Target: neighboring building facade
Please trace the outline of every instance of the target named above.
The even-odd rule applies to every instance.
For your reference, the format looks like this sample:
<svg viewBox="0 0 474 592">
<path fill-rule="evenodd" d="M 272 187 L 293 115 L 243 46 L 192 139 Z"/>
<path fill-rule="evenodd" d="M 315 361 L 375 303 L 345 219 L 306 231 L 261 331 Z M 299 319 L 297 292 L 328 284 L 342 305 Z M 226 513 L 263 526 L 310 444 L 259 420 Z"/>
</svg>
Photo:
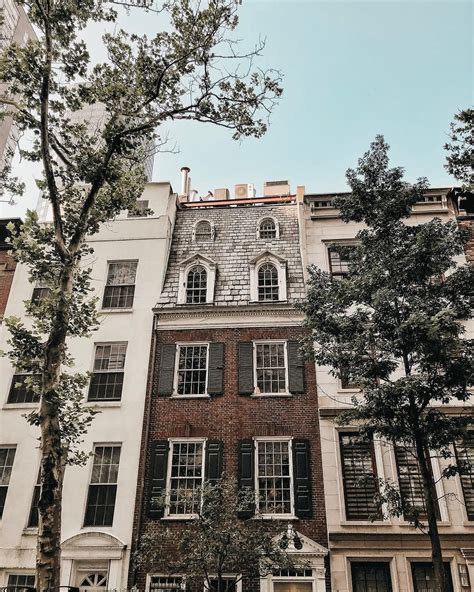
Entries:
<svg viewBox="0 0 474 592">
<path fill-rule="evenodd" d="M 88 431 L 81 449 L 93 453 L 85 466 L 68 466 L 65 471 L 63 507 L 61 585 L 79 586 L 82 590 L 126 588 L 129 563 L 137 476 L 153 314 L 152 310 L 161 289 L 170 245 L 177 200 L 168 183 L 149 183 L 137 205 L 141 208 L 149 207 L 154 212 L 146 217 L 128 216 L 126 211 L 102 227 L 89 243 L 95 249 L 90 261 L 93 284 L 101 315 L 100 328 L 88 339 L 70 340 L 69 347 L 78 371 L 92 372 L 90 384 L 85 394 L 90 405 L 100 410 Z M 24 417 L 36 404 L 6 358 L 0 358 L 0 518 L 0 585 L 34 585 L 35 553 L 38 515 L 36 505 L 40 489 L 37 483 L 40 459 L 37 429 L 28 425 Z M 47 288 L 29 283 L 26 266 L 18 265 L 4 316 L 24 316 L 24 299 L 47 297 Z M 0 349 L 7 349 L 7 333 L 4 327 L 0 335 Z"/>
<path fill-rule="evenodd" d="M 302 574 L 276 574 L 255 582 L 243 581 L 239 590 L 247 592 L 322 592 L 326 590 L 326 526 L 314 364 L 302 362 L 298 354 L 302 316 L 293 306 L 305 296 L 295 199 L 286 183 L 279 188 L 274 184 L 265 197 L 195 202 L 183 200 L 178 212 L 163 292 L 156 309 L 150 380 L 145 413 L 134 532 L 135 545 L 140 536 L 192 519 L 194 504 L 172 499 L 176 489 L 189 496 L 210 475 L 226 475 L 255 490 L 258 511 L 264 518 L 281 520 L 283 533 L 291 523 L 303 542 L 302 554 L 311 567 Z M 139 570 L 131 574 L 131 586 L 156 591 L 180 589 L 179 574 L 149 573 Z M 170 497 L 164 510 L 155 501 L 165 492 Z M 229 195 L 223 189 L 214 194 Z"/>
<path fill-rule="evenodd" d="M 21 220 L 18 218 L 12 218 L 8 219 L 0 219 L 0 326 L 1 326 L 12 284 L 16 266 L 16 262 L 10 257 L 8 253 L 11 247 L 7 240 L 9 233 L 7 226 L 11 223 L 17 225 L 21 224 Z"/>
<path fill-rule="evenodd" d="M 362 485 L 360 475 L 367 474 L 397 482 L 402 490 L 415 503 L 420 500 L 421 486 L 417 464 L 399 450 L 379 441 L 367 444 L 359 439 L 354 426 L 337 425 L 334 420 L 342 410 L 350 406 L 351 397 L 359 392 L 355 385 L 344 384 L 330 374 L 328 367 L 317 367 L 317 376 L 321 438 L 329 545 L 331 561 L 331 582 L 333 592 L 363 592 L 375 590 L 379 592 L 419 592 L 431 590 L 429 586 L 432 569 L 430 562 L 431 550 L 428 537 L 410 527 L 405 520 L 395 518 L 372 522 L 368 518 L 374 511 L 375 478 Z M 474 584 L 474 484 L 471 476 L 443 480 L 438 483 L 440 518 L 439 526 L 444 554 L 454 590 L 458 592 L 469 592 Z M 305 194 L 300 190 L 298 201 L 302 226 L 302 242 L 305 266 L 312 264 L 341 278 L 347 271 L 347 264 L 329 248 L 333 242 L 353 243 L 361 224 L 343 222 L 331 201 L 337 194 Z M 416 204 L 407 223 L 413 225 L 425 222 L 437 215 L 444 222 L 455 218 L 455 209 L 450 197 L 450 189 L 432 189 L 426 192 L 424 201 Z M 443 464 L 435 460 L 432 466 L 436 477 L 440 476 Z M 467 408 L 453 405 L 448 409 L 448 413 L 463 413 Z M 468 448 L 465 453 L 474 460 L 474 448 Z M 463 256 L 456 259 L 461 265 L 466 260 Z M 472 338 L 472 327 L 468 334 Z"/>
<path fill-rule="evenodd" d="M 29 21 L 26 13 L 23 7 L 19 5 L 13 0 L 0 0 L 0 8 L 4 17 L 4 21 L 0 28 L 0 48 L 6 47 L 12 43 L 16 43 L 22 45 L 26 43 L 28 39 L 36 39 L 36 35 Z M 11 117 L 5 117 L 0 123 L 0 169 L 12 159 L 10 153 L 15 151 L 17 136 L 17 132 Z M 5 87 L 0 84 L 0 91 Z"/>
</svg>

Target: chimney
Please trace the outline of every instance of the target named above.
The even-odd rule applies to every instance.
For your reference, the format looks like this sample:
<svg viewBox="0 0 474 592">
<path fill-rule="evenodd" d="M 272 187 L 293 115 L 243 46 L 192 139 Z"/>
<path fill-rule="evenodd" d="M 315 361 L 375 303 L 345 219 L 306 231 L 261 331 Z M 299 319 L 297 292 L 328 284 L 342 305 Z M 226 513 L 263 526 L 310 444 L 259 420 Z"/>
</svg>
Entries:
<svg viewBox="0 0 474 592">
<path fill-rule="evenodd" d="M 181 176 L 181 187 L 180 198 L 182 198 L 182 201 L 186 201 L 189 196 L 190 190 L 190 181 L 189 173 L 191 168 L 184 166 L 181 169 L 182 178 Z"/>
</svg>

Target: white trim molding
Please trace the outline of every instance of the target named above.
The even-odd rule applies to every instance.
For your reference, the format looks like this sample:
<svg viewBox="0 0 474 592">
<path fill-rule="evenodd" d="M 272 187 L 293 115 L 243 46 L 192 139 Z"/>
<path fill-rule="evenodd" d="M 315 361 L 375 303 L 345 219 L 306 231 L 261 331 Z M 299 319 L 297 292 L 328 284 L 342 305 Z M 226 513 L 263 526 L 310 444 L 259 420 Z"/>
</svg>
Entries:
<svg viewBox="0 0 474 592">
<path fill-rule="evenodd" d="M 217 266 L 215 262 L 207 257 L 198 253 L 179 263 L 179 278 L 177 302 L 179 304 L 186 304 L 186 293 L 187 277 L 191 268 L 197 265 L 201 265 L 206 269 L 207 273 L 206 300 L 205 304 L 211 304 L 214 300 L 214 296 L 216 273 Z"/>
<path fill-rule="evenodd" d="M 264 301 L 259 301 L 258 294 L 258 272 L 261 266 L 267 263 L 272 263 L 276 267 L 278 274 L 279 296 L 278 300 L 272 303 L 287 301 L 287 279 L 286 275 L 287 269 L 287 262 L 279 256 L 268 251 L 265 251 L 253 259 L 249 262 L 250 280 L 250 301 L 255 302 L 264 303 Z"/>
</svg>

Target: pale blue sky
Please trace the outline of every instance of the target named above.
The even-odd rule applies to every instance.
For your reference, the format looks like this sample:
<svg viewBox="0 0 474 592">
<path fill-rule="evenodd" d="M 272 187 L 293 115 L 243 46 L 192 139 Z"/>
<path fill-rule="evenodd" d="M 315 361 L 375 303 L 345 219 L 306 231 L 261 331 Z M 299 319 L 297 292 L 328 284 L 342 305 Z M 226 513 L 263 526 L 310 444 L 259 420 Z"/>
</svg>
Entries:
<svg viewBox="0 0 474 592">
<path fill-rule="evenodd" d="M 238 34 L 246 44 L 265 36 L 267 44 L 261 65 L 280 69 L 284 75 L 284 95 L 273 115 L 270 129 L 264 138 L 234 142 L 229 131 L 200 124 L 181 123 L 168 128 L 181 153 L 157 155 L 153 180 L 171 180 L 175 190 L 179 189 L 180 166 L 186 165 L 191 168 L 192 185 L 202 194 L 217 187 L 231 187 L 236 183 L 254 183 L 260 195 L 264 180 L 289 179 L 293 189 L 302 184 L 311 192 L 341 191 L 345 188 L 345 169 L 354 165 L 377 133 L 382 133 L 391 146 L 392 163 L 405 167 L 408 181 L 426 175 L 433 186 L 453 185 L 455 181 L 445 173 L 443 146 L 452 116 L 457 110 L 471 105 L 473 96 L 473 11 L 471 3 L 463 0 L 406 0 L 402 1 L 376 0 L 369 2 L 354 0 L 301 1 L 244 0 Z M 133 10 L 123 22 L 127 27 L 152 33 L 159 25 L 159 17 Z M 36 201 L 31 194 L 13 209 L 17 214 Z M 99 31 L 93 30 L 87 36 L 93 44 Z M 4 216 L 14 211 L 2 207 Z M 31 181 L 31 170 L 23 169 Z"/>
</svg>

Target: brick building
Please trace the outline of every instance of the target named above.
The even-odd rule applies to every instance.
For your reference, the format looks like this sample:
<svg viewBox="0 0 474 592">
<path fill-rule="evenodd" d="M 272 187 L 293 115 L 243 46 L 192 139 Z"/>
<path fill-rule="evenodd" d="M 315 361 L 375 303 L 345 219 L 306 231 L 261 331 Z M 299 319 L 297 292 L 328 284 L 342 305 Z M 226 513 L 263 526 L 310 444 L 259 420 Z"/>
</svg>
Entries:
<svg viewBox="0 0 474 592">
<path fill-rule="evenodd" d="M 179 528 L 183 520 L 192 519 L 193 504 L 169 499 L 164 509 L 155 506 L 154 499 L 162 492 L 192 492 L 206 477 L 207 472 L 215 469 L 237 478 L 240 484 L 255 489 L 258 511 L 264 518 L 281 520 L 283 532 L 291 523 L 303 542 L 303 553 L 312 568 L 296 574 L 277 574 L 254 583 L 244 581 L 239 591 L 322 592 L 326 589 L 326 568 L 327 542 L 314 363 L 303 363 L 298 353 L 302 316 L 293 306 L 304 296 L 304 280 L 300 249 L 297 207 L 287 185 L 272 185 L 263 198 L 251 198 L 196 203 L 183 200 L 178 211 L 163 291 L 155 311 L 155 325 L 149 385 L 145 414 L 135 522 L 135 542 L 142 533 L 157 532 L 171 524 Z M 132 584 L 154 592 L 180 589 L 179 577 L 169 578 L 168 574 L 137 571 L 132 576 Z"/>
<path fill-rule="evenodd" d="M 11 247 L 6 241 L 9 234 L 7 227 L 9 223 L 19 224 L 21 221 L 17 218 L 12 219 L 1 219 L 0 222 L 0 325 L 1 325 L 4 315 L 13 280 L 14 273 L 16 266 L 16 262 L 7 254 Z"/>
</svg>

